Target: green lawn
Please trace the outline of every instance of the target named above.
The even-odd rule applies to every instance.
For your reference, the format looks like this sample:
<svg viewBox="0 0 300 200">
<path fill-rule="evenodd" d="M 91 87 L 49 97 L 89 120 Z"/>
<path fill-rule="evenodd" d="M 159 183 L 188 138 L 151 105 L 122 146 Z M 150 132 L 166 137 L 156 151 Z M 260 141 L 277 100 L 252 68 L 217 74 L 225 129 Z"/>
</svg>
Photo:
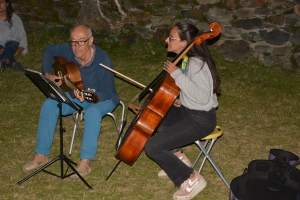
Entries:
<svg viewBox="0 0 300 200">
<path fill-rule="evenodd" d="M 104 181 L 118 161 L 114 158 L 117 136 L 113 122 L 109 117 L 105 117 L 103 121 L 98 152 L 95 160 L 91 165 L 93 172 L 85 179 L 94 189 L 90 190 L 80 181 L 73 181 L 68 178 L 62 180 L 56 177 L 42 172 L 18 186 L 17 182 L 28 176 L 21 171 L 22 165 L 32 158 L 39 115 L 39 110 L 45 97 L 24 74 L 7 69 L 0 75 L 0 105 L 1 109 L 0 134 L 1 167 L 0 194 L 0 199 L 113 199 L 128 199 L 132 200 L 157 199 L 162 200 L 171 199 L 176 189 L 170 180 L 157 180 L 157 173 L 161 169 L 142 152 L 135 164 L 131 167 L 122 162 L 108 181 Z M 281 148 L 299 154 L 299 129 L 300 121 L 299 100 L 300 96 L 299 85 L 299 71 L 286 71 L 279 67 L 267 67 L 255 62 L 234 62 L 226 61 L 216 50 L 212 51 L 222 82 L 222 93 L 219 99 L 219 107 L 217 113 L 218 123 L 224 130 L 223 136 L 217 140 L 211 154 L 226 176 L 229 183 L 235 177 L 241 175 L 248 163 L 255 159 L 267 159 L 270 148 Z M 149 84 L 162 70 L 163 64 L 168 59 L 163 43 L 139 40 L 129 46 L 122 46 L 117 43 L 99 43 L 101 47 L 111 56 L 117 71 L 145 85 Z M 43 51 L 47 44 L 68 41 L 68 31 L 55 30 L 39 31 L 28 33 L 30 52 L 25 56 L 16 58 L 22 63 L 33 70 L 41 71 L 41 63 Z M 227 200 L 229 193 L 228 189 L 207 161 L 202 172 L 208 183 L 207 187 L 193 199 L 210 200 Z M 116 76 L 115 82 L 122 101 L 127 105 L 135 96 L 141 92 L 140 88 Z M 67 155 L 73 129 L 73 121 L 71 116 L 63 118 L 63 125 L 66 129 L 64 136 L 64 151 Z M 55 136 L 50 159 L 56 158 L 59 154 L 59 130 L 57 125 L 57 132 Z M 185 148 L 185 153 L 193 161 L 199 152 L 195 144 Z M 80 140 L 77 136 L 71 159 L 76 162 L 79 158 Z M 48 169 L 60 175 L 60 164 L 56 162 Z M 131 112 L 127 112 L 128 121 L 125 131 L 135 115 Z M 115 111 L 116 116 L 120 117 L 120 108 Z M 134 101 L 134 104 L 140 106 L 143 102 Z"/>
</svg>

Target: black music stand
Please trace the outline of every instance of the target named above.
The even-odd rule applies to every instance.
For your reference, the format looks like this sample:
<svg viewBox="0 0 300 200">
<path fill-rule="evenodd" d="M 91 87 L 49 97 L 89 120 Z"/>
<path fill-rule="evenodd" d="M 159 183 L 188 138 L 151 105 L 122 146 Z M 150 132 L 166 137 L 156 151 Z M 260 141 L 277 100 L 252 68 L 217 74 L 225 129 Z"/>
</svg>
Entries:
<svg viewBox="0 0 300 200">
<path fill-rule="evenodd" d="M 76 170 L 73 165 L 77 164 L 64 155 L 63 150 L 63 132 L 65 132 L 65 128 L 62 127 L 62 103 L 66 103 L 80 113 L 84 109 L 78 105 L 68 98 L 62 90 L 51 80 L 46 77 L 41 73 L 30 69 L 25 69 L 25 75 L 44 93 L 46 97 L 48 97 L 58 101 L 59 114 L 60 122 L 60 155 L 51 161 L 22 180 L 17 183 L 20 185 L 24 182 L 32 177 L 42 171 L 60 178 L 63 179 L 72 175 L 76 173 L 78 176 L 85 184 L 89 189 L 93 189 L 83 178 Z M 61 174 L 59 175 L 53 173 L 45 170 L 48 167 L 54 163 L 60 160 L 61 162 Z M 63 164 L 64 160 L 68 166 L 64 174 Z M 74 171 L 71 173 L 67 174 L 69 167 Z"/>
</svg>

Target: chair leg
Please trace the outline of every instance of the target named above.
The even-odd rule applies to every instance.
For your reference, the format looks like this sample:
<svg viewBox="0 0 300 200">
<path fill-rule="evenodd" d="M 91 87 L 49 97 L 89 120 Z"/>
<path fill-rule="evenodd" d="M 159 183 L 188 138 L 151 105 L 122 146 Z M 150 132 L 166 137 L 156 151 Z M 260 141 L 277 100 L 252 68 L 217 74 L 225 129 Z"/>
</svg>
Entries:
<svg viewBox="0 0 300 200">
<path fill-rule="evenodd" d="M 119 126 L 115 116 L 113 115 L 115 114 L 109 113 L 106 114 L 113 118 L 115 127 L 117 129 L 118 135 L 119 133 Z"/>
<path fill-rule="evenodd" d="M 117 131 L 118 135 L 118 139 L 116 144 L 115 146 L 117 151 L 121 143 L 121 132 L 123 124 L 122 120 L 121 123 L 121 124 L 119 127 L 118 121 L 117 121 L 115 116 L 113 115 L 115 114 L 109 113 L 106 114 L 113 118 L 115 127 Z M 123 117 L 122 118 L 123 120 Z"/>
<path fill-rule="evenodd" d="M 203 152 L 201 148 L 201 153 L 202 151 L 204 155 L 205 153 L 205 155 L 200 167 L 199 172 L 199 174 L 202 169 L 207 158 L 206 154 L 207 155 L 209 155 L 210 152 L 217 138 L 212 138 L 214 139 L 208 140 L 207 139 L 204 146 L 200 146 L 204 149 L 206 149 L 206 147 L 209 142 L 210 141 L 211 143 L 209 147 L 206 152 Z M 202 145 L 200 143 L 200 140 L 198 145 Z"/>
<path fill-rule="evenodd" d="M 126 116 L 125 113 L 125 108 L 126 110 L 125 104 L 121 101 L 120 100 L 119 105 L 121 105 L 122 109 L 121 119 L 120 120 L 120 124 L 118 124 L 118 120 L 117 122 L 115 115 L 114 117 L 114 114 L 110 113 L 106 114 L 112 117 L 114 121 L 115 127 L 117 131 L 118 135 L 118 137 L 115 147 L 117 152 L 121 144 L 122 140 L 122 135 L 121 137 L 122 131 L 127 122 Z"/>
<path fill-rule="evenodd" d="M 201 166 L 198 172 L 199 174 L 207 158 L 209 160 L 211 164 L 214 168 L 227 187 L 230 189 L 230 186 L 221 170 L 213 159 L 210 155 L 211 154 L 209 154 L 213 146 L 213 145 L 217 138 L 213 138 L 211 143 L 207 151 L 206 150 L 202 144 L 201 145 L 200 141 L 195 142 L 197 145 L 201 150 L 205 156 L 201 164 Z"/>
<path fill-rule="evenodd" d="M 194 162 L 192 166 L 193 169 L 197 163 L 202 155 L 203 153 L 201 150 Z M 203 165 L 203 162 L 202 162 L 200 167 L 198 171 L 198 173 L 200 173 L 202 169 Z M 205 149 L 209 141 L 207 140 L 206 140 L 203 146 Z M 199 140 L 195 142 L 197 146 L 201 145 Z"/>
</svg>

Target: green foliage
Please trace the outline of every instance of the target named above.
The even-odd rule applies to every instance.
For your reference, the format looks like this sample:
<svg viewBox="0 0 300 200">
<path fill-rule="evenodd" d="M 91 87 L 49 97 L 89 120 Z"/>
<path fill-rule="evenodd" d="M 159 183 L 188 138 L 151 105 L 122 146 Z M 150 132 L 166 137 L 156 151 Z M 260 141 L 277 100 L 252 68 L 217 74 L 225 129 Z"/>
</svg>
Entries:
<svg viewBox="0 0 300 200">
<path fill-rule="evenodd" d="M 35 5 L 36 1 L 37 0 L 29 0 L 30 5 L 33 7 Z"/>
<path fill-rule="evenodd" d="M 35 140 L 40 109 L 45 97 L 24 74 L 7 69 L 0 74 L 0 105 L 1 109 L 0 132 L 0 149 L 2 157 L 0 161 L 0 168 L 2 173 L 0 181 L 0 199 L 77 199 L 142 200 L 155 199 L 160 200 L 171 199 L 176 189 L 170 180 L 157 180 L 157 173 L 160 169 L 158 165 L 148 158 L 143 152 L 132 167 L 121 163 L 108 181 L 104 181 L 118 161 L 114 157 L 116 152 L 114 147 L 118 137 L 112 121 L 108 116 L 103 119 L 101 133 L 98 143 L 99 147 L 95 160 L 91 163 L 92 173 L 85 179 L 94 189 L 90 190 L 80 181 L 73 181 L 68 178 L 61 180 L 42 171 L 19 186 L 17 182 L 29 175 L 22 172 L 21 167 L 34 156 Z M 211 154 L 222 170 L 229 182 L 235 177 L 241 175 L 249 162 L 254 159 L 267 159 L 270 148 L 281 148 L 295 153 L 299 152 L 299 123 L 300 119 L 299 100 L 300 96 L 299 89 L 300 73 L 282 69 L 278 67 L 267 67 L 255 61 L 247 62 L 232 62 L 224 60 L 222 54 L 212 48 L 211 51 L 221 77 L 222 95 L 218 98 L 219 104 L 217 112 L 218 123 L 224 130 L 223 136 L 218 139 L 212 150 Z M 155 41 L 146 41 L 138 37 L 128 46 L 103 41 L 100 45 L 111 57 L 118 72 L 131 78 L 145 85 L 149 84 L 162 70 L 164 61 L 173 59 L 167 57 L 165 44 Z M 47 44 L 69 41 L 68 30 L 57 28 L 28 33 L 29 53 L 25 56 L 18 56 L 16 59 L 31 69 L 41 71 L 41 62 L 44 50 Z M 209 181 L 207 187 L 194 199 L 211 200 L 228 200 L 229 190 L 207 161 L 201 174 Z M 131 102 L 135 96 L 141 92 L 141 88 L 117 76 L 115 81 L 118 92 L 125 105 Z M 63 117 L 63 125 L 66 129 L 64 136 L 64 154 L 68 152 L 74 123 L 72 117 Z M 59 131 L 57 127 L 51 152 L 50 159 L 56 158 L 59 153 Z M 196 157 L 199 151 L 194 144 L 183 149 L 192 162 Z M 76 162 L 79 160 L 80 138 L 76 137 L 71 159 Z M 56 162 L 47 169 L 56 174 L 60 174 L 60 163 Z M 125 132 L 135 115 L 127 111 L 127 122 Z M 115 116 L 120 117 L 120 109 L 116 109 Z M 134 101 L 135 105 L 140 106 L 143 102 Z M 84 122 L 79 122 L 82 129 Z M 98 37 L 105 38 L 99 33 Z"/>
</svg>

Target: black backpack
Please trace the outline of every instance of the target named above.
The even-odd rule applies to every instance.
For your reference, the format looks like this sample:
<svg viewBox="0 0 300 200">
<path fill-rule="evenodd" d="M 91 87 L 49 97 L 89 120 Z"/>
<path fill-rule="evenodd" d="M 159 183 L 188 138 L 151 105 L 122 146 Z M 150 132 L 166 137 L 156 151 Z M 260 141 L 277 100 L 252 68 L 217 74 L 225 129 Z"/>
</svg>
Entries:
<svg viewBox="0 0 300 200">
<path fill-rule="evenodd" d="M 299 157 L 293 153 L 280 149 L 270 149 L 269 160 L 254 160 L 250 162 L 242 175 L 235 178 L 231 181 L 230 186 L 230 200 L 300 200 L 300 170 L 295 167 L 299 164 Z"/>
</svg>

